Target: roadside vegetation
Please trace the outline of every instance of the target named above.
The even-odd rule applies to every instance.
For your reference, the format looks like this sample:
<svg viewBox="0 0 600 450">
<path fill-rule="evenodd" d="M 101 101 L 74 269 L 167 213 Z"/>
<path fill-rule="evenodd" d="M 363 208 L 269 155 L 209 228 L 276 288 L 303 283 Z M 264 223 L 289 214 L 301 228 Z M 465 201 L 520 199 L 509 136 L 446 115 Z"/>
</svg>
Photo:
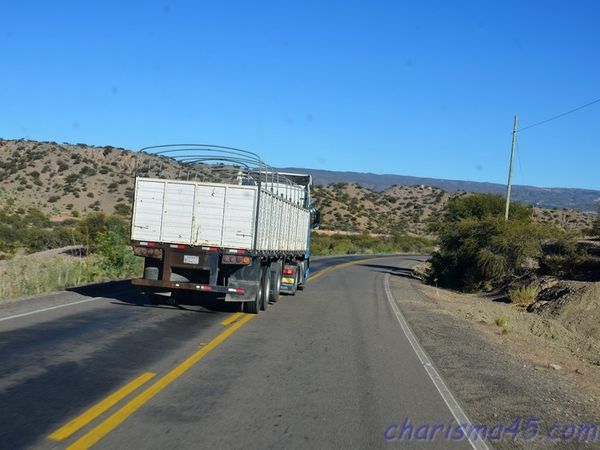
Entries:
<svg viewBox="0 0 600 450">
<path fill-rule="evenodd" d="M 367 234 L 345 235 L 347 234 L 332 234 L 326 235 L 313 232 L 311 235 L 311 254 L 316 256 L 321 255 L 371 254 L 388 253 L 430 253 L 433 249 L 433 241 L 427 238 L 407 235 L 403 234 L 397 234 L 386 236 L 375 236 Z"/>
<path fill-rule="evenodd" d="M 527 274 L 571 276 L 599 269 L 597 262 L 581 249 L 578 240 L 582 229 L 600 236 L 600 218 L 572 211 L 529 207 L 514 203 L 511 208 L 511 221 L 503 221 L 504 202 L 499 196 L 447 192 L 427 186 L 392 186 L 379 192 L 349 182 L 313 187 L 315 204 L 322 210 L 322 229 L 358 234 L 312 234 L 311 247 L 312 255 L 402 253 L 434 253 L 430 279 L 440 285 L 466 291 L 492 288 L 523 277 Z M 131 175 L 137 165 L 134 153 L 110 147 L 96 148 L 81 145 L 0 140 L 0 264 L 0 296 L 28 294 L 105 279 L 124 277 L 140 271 L 141 259 L 132 257 L 128 244 L 127 218 L 132 196 Z M 140 163 L 142 167 L 163 167 L 166 177 L 181 176 L 181 168 L 173 162 L 146 154 Z M 82 248 L 82 257 L 72 258 L 48 256 L 44 259 L 26 259 L 26 255 L 66 246 Z M 99 211 L 112 211 L 115 215 L 105 215 Z"/>
<path fill-rule="evenodd" d="M 127 222 L 116 216 L 107 216 L 102 213 L 93 213 L 77 223 L 53 225 L 42 214 L 29 213 L 20 221 L 8 222 L 12 227 L 2 222 L 3 236 L 19 235 L 19 240 L 9 240 L 10 246 L 4 246 L 4 255 L 13 254 L 12 258 L 0 262 L 0 299 L 40 293 L 71 287 L 87 283 L 128 277 L 141 273 L 143 261 L 134 256 L 128 244 Z M 72 246 L 76 249 L 76 256 L 57 255 L 50 257 L 28 256 L 24 253 L 65 246 Z"/>
<path fill-rule="evenodd" d="M 576 276 L 598 268 L 598 261 L 578 246 L 579 235 L 549 224 L 534 223 L 532 207 L 515 203 L 511 204 L 509 220 L 504 221 L 504 201 L 502 197 L 488 194 L 475 194 L 450 200 L 442 219 L 431 225 L 431 231 L 438 235 L 440 249 L 434 253 L 431 262 L 430 280 L 444 286 L 463 291 L 474 291 L 493 288 L 514 281 L 528 274 L 562 276 Z M 530 297 L 535 293 L 529 288 L 523 287 L 513 292 L 513 296 L 521 302 L 524 297 Z"/>
<path fill-rule="evenodd" d="M 75 244 L 77 238 L 75 234 L 76 220 L 69 220 L 58 223 L 52 221 L 40 210 L 34 207 L 27 208 L 15 207 L 9 203 L 0 210 L 0 260 L 12 257 L 19 253 L 30 253 Z"/>
</svg>

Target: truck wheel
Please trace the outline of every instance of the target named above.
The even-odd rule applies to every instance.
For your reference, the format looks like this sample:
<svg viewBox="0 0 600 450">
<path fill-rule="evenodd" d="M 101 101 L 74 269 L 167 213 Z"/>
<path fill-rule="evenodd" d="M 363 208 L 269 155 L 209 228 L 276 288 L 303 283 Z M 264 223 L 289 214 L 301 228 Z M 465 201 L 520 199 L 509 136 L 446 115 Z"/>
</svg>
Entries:
<svg viewBox="0 0 600 450">
<path fill-rule="evenodd" d="M 269 274 L 271 278 L 269 295 L 268 300 L 274 303 L 278 301 L 280 294 L 281 278 L 281 274 L 280 265 L 276 263 L 272 263 L 270 267 Z"/>
<path fill-rule="evenodd" d="M 262 275 L 261 279 L 262 289 L 261 288 L 262 294 L 261 309 L 266 310 L 268 306 L 269 300 L 269 296 L 271 285 L 271 274 L 269 268 L 265 267 L 262 271 Z"/>
<path fill-rule="evenodd" d="M 244 313 L 257 314 L 262 307 L 261 302 L 262 304 L 264 296 L 263 293 L 263 284 L 262 280 L 263 276 L 263 271 L 261 271 L 261 276 L 259 280 L 257 291 L 254 299 L 248 302 L 244 302 Z"/>
</svg>

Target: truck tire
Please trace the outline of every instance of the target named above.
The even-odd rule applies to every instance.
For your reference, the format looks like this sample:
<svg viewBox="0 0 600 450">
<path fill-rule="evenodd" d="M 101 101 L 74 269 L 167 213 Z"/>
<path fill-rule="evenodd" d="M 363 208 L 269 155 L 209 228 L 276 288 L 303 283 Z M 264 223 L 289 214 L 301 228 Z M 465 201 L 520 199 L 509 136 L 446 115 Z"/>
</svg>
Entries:
<svg viewBox="0 0 600 450">
<path fill-rule="evenodd" d="M 281 276 L 281 268 L 280 264 L 276 263 L 272 263 L 270 266 L 269 273 L 271 278 L 270 289 L 268 300 L 274 303 L 278 301 L 280 296 Z"/>
<path fill-rule="evenodd" d="M 260 275 L 257 291 L 254 299 L 248 302 L 244 302 L 243 308 L 245 313 L 254 314 L 258 314 L 262 307 L 262 303 L 264 298 L 263 289 L 263 284 L 262 280 L 264 273 L 264 269 L 261 269 L 261 277 Z"/>
<path fill-rule="evenodd" d="M 261 283 L 262 285 L 262 294 L 261 309 L 266 310 L 268 306 L 269 300 L 269 296 L 271 284 L 271 275 L 270 271 L 268 267 L 264 267 L 262 271 Z"/>
</svg>

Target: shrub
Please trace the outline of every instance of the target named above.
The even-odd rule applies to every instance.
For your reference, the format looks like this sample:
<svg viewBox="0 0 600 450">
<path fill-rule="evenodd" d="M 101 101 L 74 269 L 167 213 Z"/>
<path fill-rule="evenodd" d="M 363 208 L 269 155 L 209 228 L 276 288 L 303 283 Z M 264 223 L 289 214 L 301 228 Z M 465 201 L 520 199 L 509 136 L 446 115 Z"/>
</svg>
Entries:
<svg viewBox="0 0 600 450">
<path fill-rule="evenodd" d="M 516 203 L 511 206 L 512 214 L 509 221 L 504 221 L 504 204 L 500 196 L 478 194 L 464 196 L 451 200 L 442 220 L 431 224 L 430 229 L 437 232 L 439 239 L 439 250 L 433 254 L 430 279 L 437 279 L 441 285 L 468 291 L 489 287 L 508 277 L 523 274 L 527 269 L 525 262 L 532 260 L 543 261 L 547 249 L 561 255 L 571 255 L 575 248 L 574 236 L 554 227 L 532 223 L 531 208 Z"/>
<path fill-rule="evenodd" d="M 114 210 L 115 208 L 115 213 L 121 216 L 127 216 L 131 214 L 131 207 L 123 203 L 119 203 L 115 205 Z"/>
<path fill-rule="evenodd" d="M 65 183 L 69 184 L 73 184 L 74 183 L 79 179 L 79 175 L 75 174 L 69 174 L 69 175 L 65 177 Z"/>
<path fill-rule="evenodd" d="M 471 194 L 451 199 L 448 203 L 446 210 L 446 221 L 456 222 L 462 219 L 474 219 L 481 220 L 491 218 L 504 218 L 505 210 L 505 201 L 503 197 L 491 194 Z M 527 222 L 531 221 L 533 208 L 514 202 L 510 204 L 509 215 L 510 219 L 514 221 L 523 221 Z"/>
<path fill-rule="evenodd" d="M 92 251 L 96 249 L 98 244 L 99 235 L 110 229 L 116 232 L 125 239 L 128 234 L 128 228 L 126 223 L 121 218 L 114 216 L 107 216 L 103 213 L 91 213 L 79 222 L 76 229 L 76 233 L 80 241 L 88 247 Z"/>
<path fill-rule="evenodd" d="M 533 303 L 539 292 L 538 287 L 532 284 L 530 285 L 522 286 L 515 288 L 509 290 L 508 295 L 512 303 L 518 306 L 527 306 Z"/>
<path fill-rule="evenodd" d="M 504 317 L 499 317 L 495 319 L 495 323 L 498 327 L 505 328 L 508 326 L 509 322 L 508 318 Z"/>
</svg>

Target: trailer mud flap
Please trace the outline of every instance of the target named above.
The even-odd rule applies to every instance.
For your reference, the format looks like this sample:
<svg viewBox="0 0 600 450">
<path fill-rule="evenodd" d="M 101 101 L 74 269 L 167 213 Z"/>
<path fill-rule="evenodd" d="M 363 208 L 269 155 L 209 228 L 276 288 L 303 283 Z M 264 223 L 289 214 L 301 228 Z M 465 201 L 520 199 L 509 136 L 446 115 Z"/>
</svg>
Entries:
<svg viewBox="0 0 600 450">
<path fill-rule="evenodd" d="M 243 294 L 226 293 L 225 302 L 240 302 L 253 301 L 255 298 L 259 289 L 261 266 L 261 262 L 259 258 L 255 258 L 250 265 L 241 267 L 230 275 L 227 285 L 228 289 L 243 289 Z"/>
<path fill-rule="evenodd" d="M 234 283 L 230 282 L 229 287 L 237 289 L 239 288 L 243 289 L 243 294 L 239 294 L 227 293 L 225 297 L 225 302 L 241 302 L 252 301 L 255 299 L 258 289 L 258 282 L 242 281 L 237 281 Z"/>
</svg>

